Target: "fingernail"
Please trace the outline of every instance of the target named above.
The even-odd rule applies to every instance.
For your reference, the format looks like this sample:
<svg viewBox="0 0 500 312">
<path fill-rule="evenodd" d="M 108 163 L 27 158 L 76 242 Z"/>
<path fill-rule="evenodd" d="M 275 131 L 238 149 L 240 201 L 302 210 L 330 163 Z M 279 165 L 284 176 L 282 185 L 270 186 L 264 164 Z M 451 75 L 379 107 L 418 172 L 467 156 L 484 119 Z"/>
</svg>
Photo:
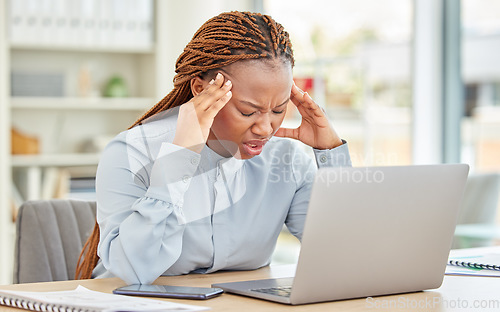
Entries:
<svg viewBox="0 0 500 312">
<path fill-rule="evenodd" d="M 232 92 L 230 91 L 229 90 L 226 94 L 227 97 L 231 97 L 232 96 Z"/>
<path fill-rule="evenodd" d="M 221 73 L 217 73 L 216 79 L 218 79 L 222 78 L 222 74 Z"/>
<path fill-rule="evenodd" d="M 225 84 L 226 85 L 228 86 L 231 85 L 231 81 L 229 80 L 227 80 Z"/>
<path fill-rule="evenodd" d="M 213 78 L 209 83 L 209 85 L 212 85 L 215 81 Z"/>
</svg>

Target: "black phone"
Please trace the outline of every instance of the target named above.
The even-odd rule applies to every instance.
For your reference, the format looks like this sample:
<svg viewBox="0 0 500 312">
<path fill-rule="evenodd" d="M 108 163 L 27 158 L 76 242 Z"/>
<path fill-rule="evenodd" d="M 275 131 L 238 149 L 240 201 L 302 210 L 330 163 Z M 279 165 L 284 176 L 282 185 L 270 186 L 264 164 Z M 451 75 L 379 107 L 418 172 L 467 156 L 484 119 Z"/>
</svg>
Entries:
<svg viewBox="0 0 500 312">
<path fill-rule="evenodd" d="M 114 294 L 128 295 L 145 296 L 169 298 L 186 299 L 196 299 L 200 300 L 213 298 L 223 293 L 223 290 L 219 288 L 208 288 L 196 287 L 178 286 L 162 285 L 140 284 L 135 284 L 122 287 L 113 290 Z"/>
</svg>

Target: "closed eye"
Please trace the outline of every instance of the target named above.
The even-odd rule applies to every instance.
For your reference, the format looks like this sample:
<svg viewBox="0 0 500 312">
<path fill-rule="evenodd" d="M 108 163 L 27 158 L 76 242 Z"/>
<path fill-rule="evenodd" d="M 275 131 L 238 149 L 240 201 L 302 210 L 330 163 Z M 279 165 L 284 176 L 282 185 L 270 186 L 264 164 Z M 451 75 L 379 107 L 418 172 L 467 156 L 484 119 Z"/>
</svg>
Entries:
<svg viewBox="0 0 500 312">
<path fill-rule="evenodd" d="M 260 106 L 248 101 L 241 100 L 240 103 L 250 106 L 257 109 L 262 109 Z M 289 98 L 286 100 L 281 104 L 275 107 L 276 108 L 280 108 L 285 106 L 290 100 L 290 98 Z M 273 113 L 276 114 L 280 114 L 284 113 L 286 109 L 281 109 L 283 110 L 274 110 Z M 246 117 L 249 117 L 255 114 L 255 112 L 250 113 L 246 114 L 240 111 L 241 114 Z"/>
<path fill-rule="evenodd" d="M 255 114 L 255 112 L 254 112 L 247 114 L 246 114 L 242 112 L 240 112 L 243 116 L 248 117 L 249 117 Z M 283 110 L 277 111 L 273 111 L 274 114 L 281 114 L 285 112 L 284 108 Z"/>
</svg>

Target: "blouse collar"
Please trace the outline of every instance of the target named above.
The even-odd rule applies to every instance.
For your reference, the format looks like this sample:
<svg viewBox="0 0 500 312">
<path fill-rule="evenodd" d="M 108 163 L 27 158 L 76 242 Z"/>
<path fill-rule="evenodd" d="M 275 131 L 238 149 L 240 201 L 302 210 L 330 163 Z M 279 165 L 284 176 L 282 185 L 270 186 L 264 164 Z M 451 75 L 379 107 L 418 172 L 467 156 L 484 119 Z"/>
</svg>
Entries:
<svg viewBox="0 0 500 312">
<path fill-rule="evenodd" d="M 245 160 L 234 158 L 236 157 L 225 157 L 220 155 L 214 151 L 209 147 L 205 145 L 201 153 L 201 157 L 205 159 L 204 163 L 208 169 L 217 168 L 220 170 L 221 166 L 224 170 L 224 174 L 229 175 L 233 175 L 243 167 Z"/>
</svg>

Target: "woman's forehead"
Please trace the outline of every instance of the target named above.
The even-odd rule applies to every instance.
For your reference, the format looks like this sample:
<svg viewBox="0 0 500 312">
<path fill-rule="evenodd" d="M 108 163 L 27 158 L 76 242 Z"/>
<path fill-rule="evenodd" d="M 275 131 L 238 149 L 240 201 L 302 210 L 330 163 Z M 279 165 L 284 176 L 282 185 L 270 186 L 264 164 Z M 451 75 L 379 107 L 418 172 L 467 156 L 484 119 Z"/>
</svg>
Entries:
<svg viewBox="0 0 500 312">
<path fill-rule="evenodd" d="M 271 71 L 270 67 L 263 62 L 258 63 L 252 62 L 253 63 L 235 64 L 227 70 L 221 71 L 225 78 L 232 81 L 233 100 L 238 102 L 247 101 L 265 107 L 274 107 L 289 99 L 293 81 L 292 77 L 291 67 L 287 67 L 283 64 Z"/>
<path fill-rule="evenodd" d="M 251 60 L 242 60 L 223 67 L 220 71 L 227 74 L 229 76 L 237 76 L 258 72 L 264 75 L 273 73 L 277 71 L 286 71 L 291 73 L 291 65 L 288 61 L 284 61 L 278 58 L 269 59 L 265 58 L 261 59 Z"/>
</svg>

